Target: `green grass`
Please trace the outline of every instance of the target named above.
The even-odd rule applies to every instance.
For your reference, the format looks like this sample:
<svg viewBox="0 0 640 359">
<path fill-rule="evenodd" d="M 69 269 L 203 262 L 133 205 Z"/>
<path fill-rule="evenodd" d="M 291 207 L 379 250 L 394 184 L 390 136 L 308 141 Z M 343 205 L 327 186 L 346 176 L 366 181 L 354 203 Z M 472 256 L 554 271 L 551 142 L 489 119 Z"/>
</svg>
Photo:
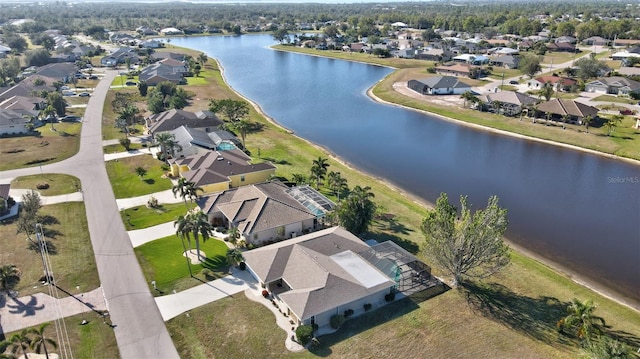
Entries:
<svg viewBox="0 0 640 359">
<path fill-rule="evenodd" d="M 79 179 L 73 176 L 62 174 L 45 173 L 43 174 L 18 177 L 11 182 L 12 188 L 21 189 L 31 189 L 36 190 L 43 196 L 51 196 L 74 193 L 81 189 L 81 184 Z M 47 183 L 50 187 L 46 189 L 37 189 L 36 186 L 41 183 Z"/>
<path fill-rule="evenodd" d="M 124 198 L 135 197 L 166 190 L 172 187 L 171 180 L 162 177 L 164 173 L 161 168 L 162 162 L 149 155 L 139 155 L 105 162 L 108 175 L 116 198 Z M 138 167 L 143 167 L 148 171 L 143 180 L 135 174 L 135 170 Z"/>
<path fill-rule="evenodd" d="M 178 291 L 201 284 L 203 283 L 190 277 L 186 259 L 182 254 L 184 252 L 181 241 L 175 234 L 142 245 L 134 249 L 142 268 L 144 274 L 148 282 L 155 280 L 157 288 L 165 293 L 169 293 L 174 290 Z M 201 238 L 201 251 L 205 253 L 207 258 L 203 264 L 191 264 L 194 276 L 203 277 L 200 273 L 204 267 L 213 271 L 216 277 L 222 277 L 227 270 L 226 252 L 228 248 L 223 241 L 212 238 L 203 243 Z M 196 248 L 192 240 L 192 248 Z"/>
<path fill-rule="evenodd" d="M 125 148 L 122 145 L 118 144 L 114 144 L 112 145 L 108 145 L 103 147 L 103 152 L 106 154 L 110 154 L 122 152 L 125 152 Z M 143 148 L 142 144 L 138 143 L 134 143 L 132 142 L 129 147 L 130 147 L 130 150 L 138 150 Z"/>
<path fill-rule="evenodd" d="M 70 346 L 73 352 L 73 357 L 79 359 L 115 359 L 120 358 L 118 349 L 113 329 L 107 325 L 103 324 L 103 320 L 93 312 L 89 312 L 68 317 L 63 320 L 65 324 Z M 52 324 L 46 328 L 44 334 L 56 341 L 60 347 L 55 331 L 55 326 Z M 49 353 L 60 353 L 60 350 L 53 349 L 49 346 Z M 10 333 L 4 333 L 7 338 L 20 332 L 14 332 Z M 84 325 L 79 325 L 84 319 L 89 322 Z M 39 329 L 39 325 L 33 328 Z M 31 353 L 28 358 L 32 358 Z"/>
<path fill-rule="evenodd" d="M 56 275 L 56 281 L 61 288 L 69 290 L 79 285 L 82 291 L 89 291 L 96 288 L 100 285 L 86 219 L 84 203 L 80 202 L 69 202 L 43 206 L 38 213 L 44 218 L 41 222 L 47 239 L 51 244 L 49 248 L 52 266 Z M 15 264 L 22 273 L 21 280 L 16 288 L 20 296 L 47 291 L 39 282 L 43 274 L 40 256 L 36 251 L 29 249 L 29 242 L 26 235 L 17 233 L 15 219 L 3 221 L 0 225 L 0 237 L 2 241 L 2 247 L 11 250 L 3 250 L 0 256 L 1 264 Z"/>
<path fill-rule="evenodd" d="M 636 105 L 635 104 L 638 102 L 628 98 L 620 97 L 609 95 L 601 95 L 591 99 L 594 101 L 611 102 Z"/>
<path fill-rule="evenodd" d="M 524 76 L 524 75 L 520 70 L 516 69 L 510 69 L 494 67 L 490 76 L 488 76 L 494 79 L 500 80 L 504 78 L 506 79 L 519 76 Z M 504 76 L 503 78 L 503 74 L 504 72 Z"/>
<path fill-rule="evenodd" d="M 38 135 L 26 136 L 4 137 L 0 138 L 0 171 L 21 168 L 37 166 L 61 161 L 75 155 L 79 149 L 81 123 L 55 123 L 53 131 L 50 124 L 37 128 Z"/>
<path fill-rule="evenodd" d="M 193 76 L 191 77 L 186 77 L 187 83 L 187 85 L 196 86 L 206 85 L 208 82 L 206 78 L 207 77 L 211 75 L 212 74 L 207 74 L 208 71 L 202 71 L 199 75 L 198 77 Z"/>
<path fill-rule="evenodd" d="M 145 206 L 139 206 L 126 209 L 120 212 L 127 231 L 146 228 L 168 222 L 175 221 L 177 217 L 186 213 L 186 209 L 184 203 L 176 203 L 174 204 L 161 204 L 156 208 L 152 209 Z M 190 203 L 189 208 L 194 207 Z"/>
<path fill-rule="evenodd" d="M 517 91 L 517 87 L 510 85 L 501 85 L 497 87 L 504 91 Z"/>
</svg>

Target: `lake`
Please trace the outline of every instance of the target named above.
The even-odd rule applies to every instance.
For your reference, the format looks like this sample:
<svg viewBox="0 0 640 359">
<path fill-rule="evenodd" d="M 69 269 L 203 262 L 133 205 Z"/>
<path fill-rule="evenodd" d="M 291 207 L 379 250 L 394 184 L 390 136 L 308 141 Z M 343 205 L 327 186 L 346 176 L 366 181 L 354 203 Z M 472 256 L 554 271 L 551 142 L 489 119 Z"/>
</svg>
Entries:
<svg viewBox="0 0 640 359">
<path fill-rule="evenodd" d="M 275 51 L 267 48 L 275 42 L 270 35 L 172 38 L 171 44 L 196 49 L 218 59 L 224 69 L 225 79 L 234 89 L 261 106 L 265 113 L 300 136 L 326 148 L 350 164 L 375 176 L 383 178 L 413 195 L 433 203 L 441 192 L 446 192 L 453 202 L 461 195 L 469 195 L 469 202 L 483 208 L 489 196 L 496 194 L 507 209 L 510 223 L 507 237 L 511 242 L 560 265 L 566 270 L 640 308 L 640 171 L 640 167 L 627 162 L 560 147 L 487 132 L 459 125 L 414 111 L 374 102 L 365 91 L 393 70 L 387 68 L 346 61 Z"/>
</svg>

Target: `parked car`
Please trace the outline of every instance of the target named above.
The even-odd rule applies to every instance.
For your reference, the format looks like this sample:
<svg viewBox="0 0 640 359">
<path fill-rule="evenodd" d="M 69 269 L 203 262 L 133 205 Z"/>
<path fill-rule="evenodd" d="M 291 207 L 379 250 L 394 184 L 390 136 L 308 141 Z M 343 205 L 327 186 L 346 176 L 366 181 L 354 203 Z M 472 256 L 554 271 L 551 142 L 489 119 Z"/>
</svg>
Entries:
<svg viewBox="0 0 640 359">
<path fill-rule="evenodd" d="M 511 80 L 510 79 L 509 84 L 516 85 L 520 84 L 519 83 L 519 82 L 515 80 Z"/>
<path fill-rule="evenodd" d="M 70 90 L 69 86 L 62 86 L 61 85 L 60 90 Z"/>
<path fill-rule="evenodd" d="M 618 112 L 622 115 L 635 115 L 636 113 L 636 111 L 629 109 L 623 109 Z"/>
<path fill-rule="evenodd" d="M 96 75 L 92 75 L 88 77 L 88 79 L 95 80 L 99 79 L 98 78 Z"/>
<path fill-rule="evenodd" d="M 135 81 L 126 81 L 125 85 L 128 86 L 133 86 L 137 85 Z"/>
<path fill-rule="evenodd" d="M 63 90 L 62 93 L 63 96 L 74 96 L 76 95 L 75 92 L 74 92 L 70 90 Z"/>
<path fill-rule="evenodd" d="M 72 122 L 79 121 L 80 119 L 80 117 L 72 115 L 66 115 L 68 116 L 61 117 L 60 120 L 64 122 Z"/>
<path fill-rule="evenodd" d="M 83 97 L 90 97 L 90 93 L 86 92 L 81 92 L 83 93 L 79 93 L 78 96 Z"/>
</svg>

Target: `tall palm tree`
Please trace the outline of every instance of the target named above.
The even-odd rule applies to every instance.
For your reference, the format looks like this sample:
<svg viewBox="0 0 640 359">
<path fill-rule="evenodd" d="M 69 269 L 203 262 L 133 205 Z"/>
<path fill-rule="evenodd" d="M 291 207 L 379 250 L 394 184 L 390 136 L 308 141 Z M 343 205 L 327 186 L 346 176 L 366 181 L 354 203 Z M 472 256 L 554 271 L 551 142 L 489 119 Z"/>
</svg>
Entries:
<svg viewBox="0 0 640 359">
<path fill-rule="evenodd" d="M 189 238 L 189 233 L 193 237 L 196 247 L 197 255 L 198 259 L 202 260 L 200 249 L 200 240 L 201 236 L 204 243 L 213 236 L 213 227 L 209 221 L 207 215 L 201 211 L 187 213 L 185 216 L 180 216 L 176 222 L 174 222 L 174 226 L 178 225 L 177 234 L 180 236 Z"/>
<path fill-rule="evenodd" d="M 318 189 L 320 185 L 323 181 L 327 172 L 327 168 L 329 167 L 328 160 L 327 158 L 319 157 L 312 162 L 311 172 L 310 179 L 314 180 L 316 185 L 316 189 Z"/>
<path fill-rule="evenodd" d="M 348 188 L 347 184 L 347 180 L 341 176 L 340 172 L 331 171 L 328 175 L 328 185 L 329 187 L 337 197 L 339 202 L 340 198 L 340 193 Z"/>
<path fill-rule="evenodd" d="M 15 355 L 21 352 L 25 359 L 28 359 L 28 354 L 26 351 L 29 347 L 31 340 L 28 335 L 29 333 L 28 329 L 24 329 L 19 333 L 13 334 L 10 338 L 3 342 L 3 345 L 0 345 L 1 346 L 11 347 L 10 353 Z"/>
<path fill-rule="evenodd" d="M 307 180 L 306 176 L 302 174 L 298 173 L 294 173 L 291 180 L 297 185 L 305 184 Z"/>
<path fill-rule="evenodd" d="M 547 82 L 542 87 L 538 92 L 538 97 L 543 98 L 547 101 L 549 101 L 553 95 L 554 93 L 554 89 L 551 83 Z"/>
<path fill-rule="evenodd" d="M 567 308 L 568 315 L 561 319 L 557 324 L 558 328 L 562 331 L 566 329 L 570 329 L 582 340 L 588 342 L 594 334 L 601 333 L 605 323 L 604 319 L 593 314 L 596 308 L 591 299 L 584 302 L 579 301 L 578 299 L 574 298 L 570 305 Z"/>
<path fill-rule="evenodd" d="M 178 179 L 178 182 L 172 188 L 172 192 L 176 198 L 177 193 L 184 200 L 185 206 L 188 210 L 187 199 L 188 197 L 192 204 L 194 200 L 198 198 L 198 192 L 205 192 L 201 187 L 196 186 L 194 182 L 188 181 L 186 178 L 182 177 Z"/>
<path fill-rule="evenodd" d="M 191 235 L 192 231 L 190 222 L 186 216 L 180 215 L 174 223 L 175 228 L 177 225 L 176 234 L 181 240 L 183 248 L 183 253 L 185 254 L 185 258 L 187 262 L 189 272 L 191 277 L 193 277 L 191 266 L 191 262 L 187 254 L 191 249 Z M 185 238 L 189 245 L 188 250 L 185 244 Z"/>
<path fill-rule="evenodd" d="M 623 119 L 623 115 L 612 115 L 612 116 L 608 118 L 605 124 L 605 125 L 607 129 L 607 136 L 610 136 L 613 131 Z"/>
<path fill-rule="evenodd" d="M 460 96 L 460 98 L 464 100 L 463 108 L 467 108 L 468 103 L 476 103 L 480 100 L 478 98 L 473 92 L 469 91 L 464 91 Z"/>
<path fill-rule="evenodd" d="M 0 267 L 0 288 L 5 292 L 9 293 L 9 291 L 17 281 L 19 281 L 21 273 L 20 272 L 15 265 L 5 265 Z"/>
<path fill-rule="evenodd" d="M 349 231 L 357 235 L 365 232 L 368 228 L 375 215 L 377 206 L 373 200 L 375 196 L 368 185 L 364 187 L 355 186 L 349 194 L 343 201 L 339 203 L 335 212 L 339 224 Z"/>
<path fill-rule="evenodd" d="M 39 354 L 44 350 L 45 358 L 49 359 L 49 355 L 47 345 L 49 345 L 55 349 L 57 348 L 57 343 L 51 338 L 44 336 L 44 330 L 52 323 L 49 322 L 41 324 L 39 328 L 33 328 L 29 329 L 29 333 L 34 335 L 31 339 L 30 346 L 33 351 L 34 349 L 36 353 Z"/>
<path fill-rule="evenodd" d="M 122 108 L 118 113 L 118 118 L 117 127 L 121 127 L 125 133 L 126 138 L 129 134 L 129 126 L 135 125 L 137 115 L 140 110 L 134 105 L 128 104 Z"/>
<path fill-rule="evenodd" d="M 162 154 L 163 154 L 165 163 L 169 164 L 168 163 L 168 157 L 170 153 L 173 156 L 176 150 L 181 151 L 182 147 L 179 144 L 175 139 L 175 135 L 167 132 L 156 134 L 155 139 L 160 146 Z"/>
<path fill-rule="evenodd" d="M 42 112 L 43 115 L 45 119 L 49 118 L 50 119 L 51 127 L 52 131 L 54 128 L 54 123 L 56 110 L 55 109 L 52 105 L 48 105 Z"/>
<path fill-rule="evenodd" d="M 227 262 L 231 265 L 238 265 L 245 260 L 240 249 L 236 248 L 231 249 L 231 248 L 227 250 L 226 256 Z"/>
<path fill-rule="evenodd" d="M 241 234 L 237 226 L 233 225 L 232 225 L 228 233 L 228 240 L 232 245 L 236 246 Z"/>
<path fill-rule="evenodd" d="M 198 60 L 202 66 L 208 61 L 208 57 L 207 54 L 203 53 L 200 53 L 198 56 Z"/>
<path fill-rule="evenodd" d="M 589 132 L 589 127 L 592 122 L 593 122 L 594 118 L 592 115 L 589 115 L 582 118 L 582 123 L 585 125 L 585 129 L 588 134 Z"/>
<path fill-rule="evenodd" d="M 234 121 L 230 127 L 235 131 L 239 132 L 241 137 L 243 148 L 246 148 L 246 144 L 245 142 L 246 136 L 250 129 L 251 129 L 252 125 L 250 122 L 243 118 L 236 121 Z"/>
</svg>

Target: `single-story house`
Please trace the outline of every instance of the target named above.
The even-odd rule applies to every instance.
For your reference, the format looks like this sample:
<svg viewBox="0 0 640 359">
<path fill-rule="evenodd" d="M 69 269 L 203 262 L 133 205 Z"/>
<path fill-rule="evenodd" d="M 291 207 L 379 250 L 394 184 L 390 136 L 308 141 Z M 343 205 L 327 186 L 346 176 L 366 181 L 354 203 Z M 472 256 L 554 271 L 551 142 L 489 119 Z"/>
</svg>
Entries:
<svg viewBox="0 0 640 359">
<path fill-rule="evenodd" d="M 572 43 L 566 42 L 555 42 L 547 44 L 547 50 L 551 51 L 562 52 L 574 52 L 576 51 L 576 47 Z"/>
<path fill-rule="evenodd" d="M 552 99 L 552 100 L 539 104 L 535 109 L 546 114 L 551 114 L 551 118 L 554 119 L 564 121 L 565 116 L 569 116 L 566 122 L 574 122 L 582 125 L 582 119 L 588 116 L 596 118 L 599 111 L 599 109 L 595 107 L 579 102 L 573 100 L 561 99 Z"/>
<path fill-rule="evenodd" d="M 436 66 L 435 69 L 436 73 L 440 74 L 469 77 L 475 68 L 467 63 L 457 63 L 453 65 L 446 65 Z"/>
<path fill-rule="evenodd" d="M 510 91 L 499 91 L 501 92 L 491 93 L 479 96 L 480 101 L 487 107 L 497 113 L 500 113 L 509 116 L 515 116 L 521 113 L 524 107 L 537 103 L 537 99 L 522 93 Z"/>
<path fill-rule="evenodd" d="M 630 57 L 640 57 L 640 54 L 627 51 L 620 51 L 622 52 L 617 52 L 611 55 L 612 60 L 625 60 Z"/>
<path fill-rule="evenodd" d="M 276 168 L 271 162 L 252 163 L 250 157 L 240 150 L 235 149 L 224 151 L 211 151 L 204 153 L 170 160 L 170 174 L 175 177 L 180 176 L 202 188 L 205 193 L 213 193 L 223 191 L 231 188 L 268 181 L 267 180 L 275 173 Z"/>
<path fill-rule="evenodd" d="M 240 234 L 240 240 L 258 246 L 296 237 L 315 230 L 323 217 L 335 207 L 334 203 L 311 187 L 305 186 L 289 188 L 278 180 L 270 182 L 266 182 L 234 188 L 202 197 L 197 202 L 201 210 L 206 213 L 211 223 L 216 227 L 221 226 L 228 228 L 236 227 Z"/>
<path fill-rule="evenodd" d="M 160 32 L 161 34 L 166 36 L 169 35 L 182 35 L 183 33 L 184 32 L 176 28 L 170 27 L 169 28 L 165 28 L 160 30 Z"/>
<path fill-rule="evenodd" d="M 144 48 L 153 48 L 151 49 L 159 48 L 163 46 L 163 42 L 155 39 L 150 39 L 142 41 L 139 45 L 139 47 Z"/>
<path fill-rule="evenodd" d="M 625 76 L 640 76 L 640 67 L 622 67 L 616 70 L 618 74 Z"/>
<path fill-rule="evenodd" d="M 195 112 L 195 113 L 183 110 L 173 109 L 151 115 L 145 119 L 145 125 L 147 132 L 154 136 L 158 133 L 171 131 L 183 126 L 195 129 L 199 129 L 207 132 L 211 132 L 218 129 L 218 127 L 224 123 L 214 114 L 207 110 Z"/>
<path fill-rule="evenodd" d="M 146 83 L 147 85 L 154 86 L 161 82 L 168 81 L 172 82 L 176 84 L 181 84 L 185 83 L 184 77 L 188 71 L 187 67 L 183 61 L 170 58 L 164 58 L 158 62 L 150 65 L 142 69 L 139 75 L 139 80 Z"/>
<path fill-rule="evenodd" d="M 420 59 L 439 62 L 444 61 L 450 61 L 453 56 L 453 53 L 447 50 L 432 48 L 431 49 L 425 50 L 417 53 L 416 56 L 419 60 Z"/>
<path fill-rule="evenodd" d="M 102 57 L 100 61 L 102 66 L 114 67 L 120 64 L 124 64 L 129 57 L 131 64 L 136 64 L 140 62 L 140 58 L 135 49 L 127 47 L 121 47 L 111 52 L 109 55 Z"/>
<path fill-rule="evenodd" d="M 0 92 L 0 101 L 3 101 L 12 97 L 17 96 L 29 97 L 33 95 L 31 94 L 42 92 L 40 91 L 52 92 L 56 90 L 53 86 L 45 84 L 46 85 L 33 85 L 29 78 L 28 78 L 15 85 Z"/>
<path fill-rule="evenodd" d="M 554 43 L 563 43 L 576 44 L 578 40 L 574 37 L 572 36 L 561 36 L 555 39 L 554 38 Z"/>
<path fill-rule="evenodd" d="M 538 89 L 542 88 L 545 84 L 551 84 L 556 91 L 560 86 L 560 90 L 568 90 L 573 86 L 577 85 L 577 81 L 570 78 L 558 76 L 541 76 L 527 81 L 527 85 L 529 88 Z"/>
<path fill-rule="evenodd" d="M 582 41 L 583 44 L 589 46 L 604 46 L 608 45 L 610 41 L 602 37 L 598 36 L 594 36 L 587 38 Z"/>
<path fill-rule="evenodd" d="M 38 68 L 33 76 L 40 76 L 53 79 L 56 81 L 60 81 L 66 83 L 70 82 L 77 72 L 78 68 L 75 64 L 67 63 L 53 63 L 42 66 Z"/>
<path fill-rule="evenodd" d="M 174 152 L 174 157 L 177 158 L 200 154 L 216 150 L 221 151 L 240 148 L 240 142 L 232 134 L 227 131 L 221 130 L 210 132 L 206 132 L 202 130 L 187 127 L 183 125 L 176 129 L 168 132 L 174 135 L 175 140 L 179 145 L 181 149 Z"/>
<path fill-rule="evenodd" d="M 468 64 L 475 65 L 479 66 L 480 65 L 488 64 L 490 60 L 489 57 L 482 55 L 464 54 L 460 54 L 462 55 L 457 56 L 452 59 L 455 62 L 467 63 Z"/>
<path fill-rule="evenodd" d="M 8 55 L 7 54 L 11 53 L 11 48 L 0 44 L 0 58 L 4 58 Z"/>
<path fill-rule="evenodd" d="M 615 76 L 610 77 L 603 77 L 585 84 L 585 91 L 617 95 L 622 96 L 628 96 L 633 93 L 640 93 L 640 82 L 629 79 L 625 77 Z"/>
<path fill-rule="evenodd" d="M 22 117 L 35 119 L 39 116 L 40 112 L 46 108 L 46 103 L 43 98 L 35 97 L 13 96 L 5 100 L 0 101 L 0 108 L 9 110 L 13 110 L 21 114 Z"/>
<path fill-rule="evenodd" d="M 504 55 L 496 57 L 490 59 L 489 65 L 496 66 L 503 67 L 509 69 L 517 69 L 519 65 L 520 59 L 520 57 L 513 56 L 509 55 Z"/>
<path fill-rule="evenodd" d="M 470 90 L 471 86 L 463 82 L 452 76 L 436 76 L 418 80 L 408 80 L 408 86 L 409 88 L 423 95 L 456 95 L 464 93 L 466 91 Z"/>
<path fill-rule="evenodd" d="M 257 291 L 266 290 L 279 308 L 297 325 L 309 325 L 328 326 L 333 315 L 342 315 L 349 311 L 355 315 L 363 314 L 368 308 L 382 307 L 386 302 L 385 295 L 396 292 L 409 293 L 408 287 L 418 288 L 415 292 L 440 284 L 430 274 L 430 268 L 400 247 L 389 241 L 370 246 L 354 235 L 340 227 L 333 227 L 245 252 L 244 256 L 248 271 L 255 277 L 259 284 Z"/>
<path fill-rule="evenodd" d="M 29 133 L 28 125 L 30 124 L 30 119 L 24 118 L 18 111 L 4 109 L 0 109 L 0 135 L 9 135 L 24 134 Z"/>
</svg>

